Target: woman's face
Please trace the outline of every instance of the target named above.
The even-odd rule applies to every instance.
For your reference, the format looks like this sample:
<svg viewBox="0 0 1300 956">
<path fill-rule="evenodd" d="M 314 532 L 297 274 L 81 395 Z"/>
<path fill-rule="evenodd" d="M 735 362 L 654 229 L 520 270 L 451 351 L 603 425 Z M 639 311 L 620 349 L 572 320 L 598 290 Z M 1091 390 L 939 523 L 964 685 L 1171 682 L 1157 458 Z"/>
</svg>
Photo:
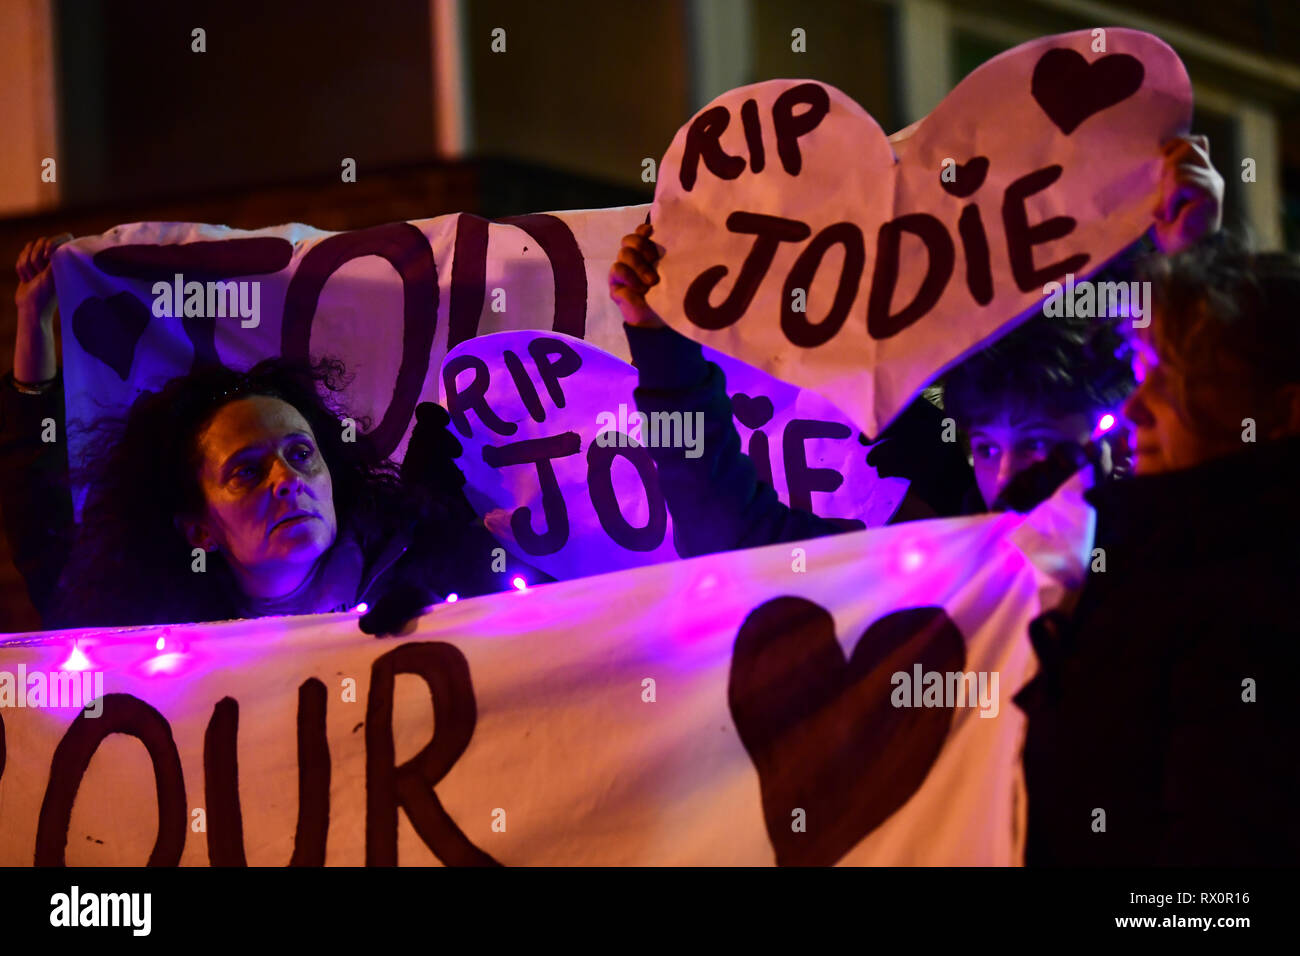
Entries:
<svg viewBox="0 0 1300 956">
<path fill-rule="evenodd" d="M 1133 470 L 1136 475 L 1148 475 L 1188 468 L 1243 448 L 1240 432 L 1226 426 L 1232 415 L 1227 415 L 1224 423 L 1201 422 L 1199 429 L 1194 428 L 1189 414 L 1177 397 L 1185 393 L 1183 374 L 1174 366 L 1162 361 L 1153 346 L 1146 339 L 1134 339 L 1134 371 L 1138 386 L 1123 406 L 1123 415 L 1132 424 Z M 1233 403 L 1232 397 L 1225 391 L 1209 405 L 1224 414 Z M 1212 428 L 1221 433 L 1217 439 L 1206 433 Z M 1153 321 L 1161 321 L 1158 312 Z"/>
<path fill-rule="evenodd" d="M 184 524 L 192 545 L 205 548 L 215 545 L 223 554 L 244 591 L 252 597 L 275 598 L 294 591 L 336 539 L 337 529 L 330 474 L 309 424 L 295 407 L 275 397 L 253 396 L 229 402 L 215 413 L 198 438 L 201 463 L 198 476 L 206 503 L 205 514 Z"/>
</svg>

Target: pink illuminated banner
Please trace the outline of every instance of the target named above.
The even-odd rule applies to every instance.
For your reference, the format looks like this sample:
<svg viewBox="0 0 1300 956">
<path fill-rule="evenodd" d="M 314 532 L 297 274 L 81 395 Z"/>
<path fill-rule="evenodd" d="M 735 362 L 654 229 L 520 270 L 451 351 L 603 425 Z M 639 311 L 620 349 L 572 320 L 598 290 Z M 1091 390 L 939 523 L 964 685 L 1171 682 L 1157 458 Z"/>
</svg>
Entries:
<svg viewBox="0 0 1300 956">
<path fill-rule="evenodd" d="M 1092 523 L 1076 480 L 1034 512 L 920 522 L 639 568 L 434 607 L 401 639 L 377 640 L 361 634 L 352 613 L 95 632 L 46 632 L 0 645 L 0 865 L 420 864 L 1017 864 L 1022 856 L 1024 802 L 1018 761 L 1025 721 L 1011 699 L 1034 668 L 1025 626 L 1084 569 Z"/>
</svg>

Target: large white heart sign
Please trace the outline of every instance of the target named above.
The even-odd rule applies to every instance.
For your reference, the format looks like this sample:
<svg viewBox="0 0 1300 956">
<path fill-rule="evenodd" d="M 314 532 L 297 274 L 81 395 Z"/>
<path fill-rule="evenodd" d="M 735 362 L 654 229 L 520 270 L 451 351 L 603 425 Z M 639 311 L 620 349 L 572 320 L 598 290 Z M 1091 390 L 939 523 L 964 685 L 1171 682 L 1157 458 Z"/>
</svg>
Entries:
<svg viewBox="0 0 1300 956">
<path fill-rule="evenodd" d="M 873 118 L 838 89 L 814 81 L 774 80 L 736 89 L 717 98 L 678 131 L 660 166 L 652 215 L 655 240 L 666 249 L 649 302 L 676 330 L 784 380 L 818 391 L 849 415 L 868 436 L 876 436 L 931 379 L 1038 306 L 1049 282 L 1093 272 L 1143 233 L 1153 221 L 1162 164 L 1160 143 L 1189 129 L 1192 94 L 1183 64 L 1164 42 L 1140 31 L 1112 28 L 1042 38 L 1003 53 L 969 75 L 914 129 L 891 144 Z"/>
</svg>

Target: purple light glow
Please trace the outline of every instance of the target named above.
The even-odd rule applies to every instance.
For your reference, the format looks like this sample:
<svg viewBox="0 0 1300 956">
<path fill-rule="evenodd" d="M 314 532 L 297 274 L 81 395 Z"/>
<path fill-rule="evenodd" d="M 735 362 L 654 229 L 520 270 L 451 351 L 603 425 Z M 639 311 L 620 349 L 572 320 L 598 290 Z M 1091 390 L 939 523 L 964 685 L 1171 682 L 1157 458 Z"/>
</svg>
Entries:
<svg viewBox="0 0 1300 956">
<path fill-rule="evenodd" d="M 156 676 L 160 674 L 174 674 L 182 669 L 185 662 L 185 655 L 179 652 L 172 652 L 159 654 L 145 661 L 141 666 L 141 670 L 149 676 Z"/>
<path fill-rule="evenodd" d="M 369 607 L 366 602 L 361 602 L 354 608 L 354 612 L 360 614 L 364 614 L 368 611 Z"/>
<path fill-rule="evenodd" d="M 1117 423 L 1117 419 L 1115 415 L 1111 413 L 1105 413 L 1099 419 L 1091 437 L 1095 439 L 1105 434 L 1113 429 Z"/>
<path fill-rule="evenodd" d="M 458 594 L 454 592 L 448 594 L 446 598 L 446 603 L 456 603 L 459 599 Z"/>
<path fill-rule="evenodd" d="M 512 584 L 517 590 L 522 592 L 527 590 L 527 583 L 521 576 L 517 576 L 512 580 Z"/>
</svg>

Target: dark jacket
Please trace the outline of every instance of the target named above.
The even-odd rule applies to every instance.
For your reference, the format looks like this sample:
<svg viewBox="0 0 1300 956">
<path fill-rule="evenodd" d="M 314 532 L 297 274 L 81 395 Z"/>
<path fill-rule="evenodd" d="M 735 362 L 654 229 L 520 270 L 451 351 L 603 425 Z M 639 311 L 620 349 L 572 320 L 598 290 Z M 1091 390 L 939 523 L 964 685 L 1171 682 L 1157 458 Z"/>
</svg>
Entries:
<svg viewBox="0 0 1300 956">
<path fill-rule="evenodd" d="M 63 435 L 65 416 L 62 369 L 53 386 L 40 395 L 21 394 L 14 385 L 12 371 L 0 378 L 0 513 L 13 560 L 26 583 L 30 600 L 45 621 L 62 571 L 68 557 L 72 541 L 73 509 L 67 482 L 68 469 L 67 446 Z M 44 419 L 53 420 L 57 441 L 42 442 Z M 6 624 L 0 630 L 11 630 Z"/>
<path fill-rule="evenodd" d="M 722 369 L 705 359 L 699 344 L 669 328 L 625 327 L 633 362 L 639 372 L 639 385 L 633 393 L 638 410 L 648 415 L 657 412 L 703 413 L 702 454 L 690 459 L 682 448 L 653 447 L 649 450 L 656 463 L 659 482 L 673 520 L 676 550 L 683 557 L 818 537 L 851 530 L 851 526 L 790 507 L 780 501 L 771 485 L 761 479 L 751 459 L 742 450 Z M 913 484 L 891 522 L 962 513 L 962 501 L 974 487 L 973 474 L 958 444 L 941 442 L 943 412 L 919 398 L 883 434 L 866 459 L 884 477 L 907 477 Z"/>
<path fill-rule="evenodd" d="M 1092 571 L 1072 613 L 1044 615 L 1030 629 L 1041 670 L 1015 699 L 1029 718 L 1024 760 L 1028 791 L 1027 863 L 1031 865 L 1294 864 L 1300 860 L 1300 723 L 1294 701 L 1296 675 L 1300 673 L 1300 496 L 1300 438 L 1260 445 L 1240 454 L 1182 471 L 1108 482 L 1088 494 L 1098 513 L 1097 546 L 1104 551 L 1105 571 Z M 1094 831 L 1097 809 L 1105 811 L 1105 832 Z M 1253 681 L 1255 702 L 1242 700 Z"/>
<path fill-rule="evenodd" d="M 314 574 L 290 599 L 260 607 L 243 595 L 223 561 L 214 560 L 209 568 L 218 583 L 201 595 L 160 596 L 160 602 L 171 598 L 164 611 L 149 609 L 137 622 L 90 620 L 65 597 L 71 590 L 61 576 L 68 565 L 75 534 L 64 427 L 66 421 L 62 371 L 52 387 L 38 396 L 17 392 L 10 373 L 0 380 L 0 509 L 12 555 L 45 628 L 155 622 L 149 619 L 159 613 L 176 622 L 223 620 L 272 613 L 314 613 L 351 609 L 364 601 L 372 607 L 390 597 L 400 606 L 386 616 L 394 620 L 455 593 L 462 598 L 507 589 L 516 574 L 533 584 L 553 579 L 509 555 L 476 518 L 460 490 L 464 479 L 446 455 L 453 454 L 444 435 L 445 417 L 416 425 L 402 471 L 404 482 L 428 482 L 429 488 L 409 488 L 422 503 L 437 499 L 441 507 L 411 507 L 386 516 L 382 524 L 340 526 L 337 540 Z M 43 420 L 53 419 L 59 440 L 49 443 L 41 441 Z"/>
</svg>

